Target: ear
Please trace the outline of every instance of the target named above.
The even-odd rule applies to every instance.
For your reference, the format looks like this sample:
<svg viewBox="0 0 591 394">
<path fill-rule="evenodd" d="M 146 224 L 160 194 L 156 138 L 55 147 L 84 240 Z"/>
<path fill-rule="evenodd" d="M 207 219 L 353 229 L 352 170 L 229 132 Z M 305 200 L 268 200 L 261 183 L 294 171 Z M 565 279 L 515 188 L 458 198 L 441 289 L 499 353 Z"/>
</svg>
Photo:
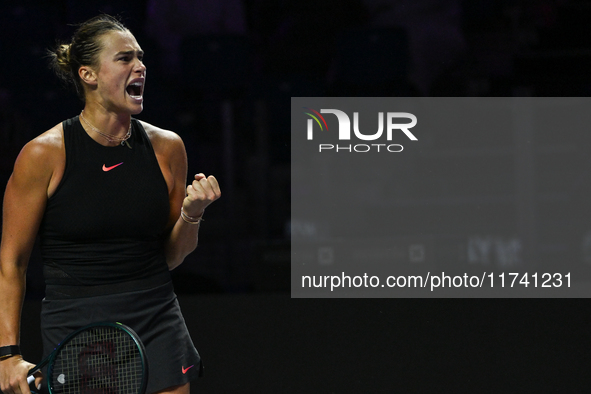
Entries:
<svg viewBox="0 0 591 394">
<path fill-rule="evenodd" d="M 80 67 L 78 72 L 80 77 L 82 81 L 89 85 L 93 85 L 91 86 L 97 85 L 97 78 L 96 74 L 93 69 L 87 66 L 83 66 L 81 67 Z"/>
</svg>

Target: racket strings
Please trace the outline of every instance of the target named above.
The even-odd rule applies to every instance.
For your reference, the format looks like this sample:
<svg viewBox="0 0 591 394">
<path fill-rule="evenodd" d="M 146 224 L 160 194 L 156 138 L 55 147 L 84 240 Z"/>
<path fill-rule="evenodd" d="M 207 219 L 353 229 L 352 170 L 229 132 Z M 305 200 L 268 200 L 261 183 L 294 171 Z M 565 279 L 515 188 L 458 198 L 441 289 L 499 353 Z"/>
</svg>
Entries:
<svg viewBox="0 0 591 394">
<path fill-rule="evenodd" d="M 138 393 L 142 385 L 143 373 L 143 367 L 141 354 L 133 338 L 124 331 L 110 326 L 104 327 L 94 327 L 80 333 L 63 346 L 56 356 L 52 369 L 49 373 L 53 392 L 63 394 L 133 394 Z"/>
</svg>

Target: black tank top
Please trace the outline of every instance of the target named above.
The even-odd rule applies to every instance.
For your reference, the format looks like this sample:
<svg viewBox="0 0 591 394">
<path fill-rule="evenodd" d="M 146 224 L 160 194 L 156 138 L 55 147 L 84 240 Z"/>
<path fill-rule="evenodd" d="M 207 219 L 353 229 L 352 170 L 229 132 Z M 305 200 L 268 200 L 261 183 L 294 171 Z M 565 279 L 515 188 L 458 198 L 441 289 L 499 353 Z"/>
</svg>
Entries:
<svg viewBox="0 0 591 394">
<path fill-rule="evenodd" d="M 66 165 L 63 177 L 56 191 L 48 200 L 40 231 L 46 285 L 86 286 L 114 284 L 165 275 L 169 278 L 164 251 L 164 242 L 169 214 L 169 203 L 167 186 L 148 137 L 140 122 L 132 118 L 132 135 L 128 141 L 132 149 L 125 146 L 105 147 L 93 140 L 81 126 L 78 116 L 63 122 L 66 157 Z"/>
</svg>

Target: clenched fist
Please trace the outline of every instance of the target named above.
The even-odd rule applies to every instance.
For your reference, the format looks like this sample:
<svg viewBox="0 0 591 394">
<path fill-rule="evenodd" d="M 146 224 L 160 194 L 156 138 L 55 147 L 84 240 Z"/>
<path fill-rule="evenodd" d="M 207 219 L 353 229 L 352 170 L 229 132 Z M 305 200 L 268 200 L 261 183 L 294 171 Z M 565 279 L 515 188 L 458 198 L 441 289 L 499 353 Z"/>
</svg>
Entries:
<svg viewBox="0 0 591 394">
<path fill-rule="evenodd" d="M 213 175 L 206 177 L 203 173 L 195 174 L 195 179 L 192 183 L 188 185 L 186 190 L 187 194 L 183 202 L 183 210 L 186 215 L 193 217 L 200 217 L 203 213 L 206 207 L 219 198 L 221 195 L 220 187 L 216 179 Z"/>
</svg>

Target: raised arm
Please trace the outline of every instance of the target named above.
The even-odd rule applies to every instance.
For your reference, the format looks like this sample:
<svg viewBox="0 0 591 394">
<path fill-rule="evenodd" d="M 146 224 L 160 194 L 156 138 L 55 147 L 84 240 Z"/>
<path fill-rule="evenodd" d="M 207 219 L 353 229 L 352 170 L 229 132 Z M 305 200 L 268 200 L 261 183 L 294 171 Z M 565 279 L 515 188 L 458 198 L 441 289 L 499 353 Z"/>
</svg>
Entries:
<svg viewBox="0 0 591 394">
<path fill-rule="evenodd" d="M 29 143 L 23 148 L 16 161 L 12 175 L 7 184 L 4 196 L 3 209 L 2 237 L 0 247 L 0 346 L 20 345 L 20 321 L 22 305 L 25 293 L 26 273 L 29 259 L 43 215 L 48 197 L 54 185 L 59 181 L 56 169 L 60 162 L 61 147 L 58 130 L 52 129 Z M 0 360 L 0 389 L 4 394 L 21 393 L 30 394 L 26 379 L 27 372 L 33 365 L 24 361 L 19 354 Z M 40 376 L 35 383 L 40 384 Z"/>
<path fill-rule="evenodd" d="M 201 216 L 206 207 L 221 196 L 220 188 L 215 177 L 202 174 L 196 174 L 190 185 L 186 185 L 188 167 L 186 150 L 182 140 L 176 133 L 158 128 L 142 121 L 154 148 L 161 170 L 169 188 L 169 199 L 170 205 L 169 224 L 170 232 L 166 244 L 166 260 L 170 271 L 183 262 L 184 258 L 196 248 L 198 240 L 199 223 L 190 224 L 193 219 Z M 181 214 L 181 206 L 185 214 L 185 220 Z"/>
<path fill-rule="evenodd" d="M 211 175 L 207 177 L 203 174 L 197 174 L 189 185 L 185 186 L 187 171 L 187 157 L 183 141 L 178 137 L 172 146 L 171 170 L 174 181 L 174 187 L 170 194 L 171 208 L 171 217 L 177 217 L 167 241 L 167 263 L 171 271 L 183 262 L 184 258 L 196 248 L 198 241 L 199 221 L 192 218 L 201 218 L 206 207 L 222 195 L 216 178 Z M 181 215 L 181 206 L 185 215 Z"/>
</svg>

